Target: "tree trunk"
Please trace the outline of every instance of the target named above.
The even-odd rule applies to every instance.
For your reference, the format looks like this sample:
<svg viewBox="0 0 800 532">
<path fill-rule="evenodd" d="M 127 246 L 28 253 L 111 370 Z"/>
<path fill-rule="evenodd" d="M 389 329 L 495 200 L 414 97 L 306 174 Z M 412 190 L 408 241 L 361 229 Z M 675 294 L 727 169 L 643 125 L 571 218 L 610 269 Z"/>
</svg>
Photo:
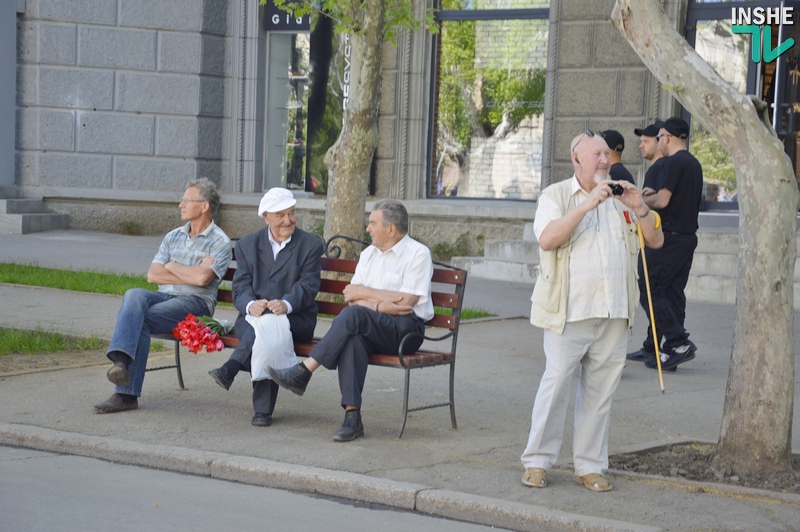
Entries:
<svg viewBox="0 0 800 532">
<path fill-rule="evenodd" d="M 349 90 L 346 108 L 343 114 L 343 127 L 337 140 L 324 157 L 329 173 L 325 227 L 325 239 L 338 234 L 360 239 L 363 235 L 365 224 L 365 206 L 371 165 L 377 145 L 377 122 L 380 98 L 380 82 L 382 69 L 383 32 L 384 22 L 384 0 L 364 0 L 362 33 L 349 34 L 351 64 Z M 356 258 L 358 250 L 345 246 L 344 257 Z"/>
<path fill-rule="evenodd" d="M 794 354 L 793 349 L 793 275 L 796 256 L 796 216 L 798 205 L 798 191 L 790 161 L 767 119 L 761 118 L 751 99 L 733 89 L 704 61 L 672 27 L 658 0 L 617 0 L 612 15 L 612 23 L 628 41 L 647 67 L 696 119 L 719 140 L 733 158 L 739 190 L 739 255 L 734 338 L 719 443 L 715 460 L 716 467 L 729 467 L 739 475 L 791 472 L 791 430 L 793 411 Z"/>
</svg>

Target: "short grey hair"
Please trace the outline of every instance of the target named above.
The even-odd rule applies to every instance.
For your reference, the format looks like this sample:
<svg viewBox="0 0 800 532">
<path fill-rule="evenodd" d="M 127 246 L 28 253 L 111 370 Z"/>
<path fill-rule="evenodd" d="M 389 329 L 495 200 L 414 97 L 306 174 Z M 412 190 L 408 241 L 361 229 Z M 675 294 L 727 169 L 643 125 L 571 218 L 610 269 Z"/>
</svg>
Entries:
<svg viewBox="0 0 800 532">
<path fill-rule="evenodd" d="M 220 196 L 215 184 L 212 181 L 205 177 L 198 178 L 187 183 L 185 189 L 197 187 L 200 199 L 209 203 L 211 215 L 213 216 L 216 212 L 221 202 Z"/>
<path fill-rule="evenodd" d="M 402 203 L 394 199 L 384 199 L 377 202 L 373 208 L 373 212 L 380 211 L 383 213 L 383 225 L 394 224 L 403 235 L 408 234 L 409 219 L 407 210 Z"/>
</svg>

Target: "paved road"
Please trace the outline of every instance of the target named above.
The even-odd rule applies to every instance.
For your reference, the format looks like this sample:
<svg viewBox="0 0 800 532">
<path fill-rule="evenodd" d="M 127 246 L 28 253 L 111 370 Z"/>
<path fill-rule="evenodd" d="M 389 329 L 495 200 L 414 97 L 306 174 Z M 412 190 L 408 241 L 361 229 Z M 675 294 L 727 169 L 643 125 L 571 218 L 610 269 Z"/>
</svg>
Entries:
<svg viewBox="0 0 800 532">
<path fill-rule="evenodd" d="M 312 530 L 330 531 L 379 530 L 386 532 L 417 530 L 449 532 L 477 532 L 493 528 L 377 506 L 369 506 L 339 499 L 299 494 L 293 492 L 106 462 L 102 460 L 8 447 L 0 447 L 0 530 L 16 531 L 31 530 L 83 531 L 87 530 L 158 531 L 190 530 L 194 531 L 257 530 L 293 531 Z"/>
</svg>

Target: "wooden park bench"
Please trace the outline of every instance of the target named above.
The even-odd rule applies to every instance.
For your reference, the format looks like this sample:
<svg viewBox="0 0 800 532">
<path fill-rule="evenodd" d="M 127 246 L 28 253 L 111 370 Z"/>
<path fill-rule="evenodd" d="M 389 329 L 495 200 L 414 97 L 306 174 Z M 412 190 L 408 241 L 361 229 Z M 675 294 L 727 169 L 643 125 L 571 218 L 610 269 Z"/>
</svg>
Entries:
<svg viewBox="0 0 800 532">
<path fill-rule="evenodd" d="M 427 409 L 449 406 L 452 428 L 457 429 L 454 402 L 454 383 L 456 352 L 461 311 L 468 272 L 435 261 L 433 274 L 432 299 L 435 309 L 435 316 L 426 322 L 425 341 L 443 342 L 441 349 L 433 350 L 424 347 L 414 353 L 406 353 L 403 340 L 397 353 L 369 354 L 369 364 L 379 366 L 403 369 L 405 374 L 402 410 L 402 421 L 397 434 L 398 438 L 402 437 L 409 413 Z M 320 294 L 329 294 L 333 297 L 318 297 L 319 314 L 336 316 L 347 306 L 342 297 L 344 287 L 350 282 L 341 278 L 343 273 L 348 280 L 355 271 L 357 261 L 338 258 L 341 252 L 340 247 L 331 242 L 341 239 L 366 245 L 368 243 L 346 237 L 334 236 L 326 243 L 325 254 L 322 258 L 322 274 Z M 449 401 L 409 408 L 410 370 L 449 365 Z M 180 351 L 180 342 L 169 334 L 152 335 L 158 339 L 175 341 L 175 364 L 149 368 L 145 371 L 152 371 L 176 368 L 180 389 L 185 389 L 181 370 Z M 321 338 L 315 337 L 310 342 L 296 343 L 294 347 L 297 356 L 307 357 Z M 217 302 L 233 303 L 232 290 L 225 284 L 218 289 Z M 226 347 L 235 348 L 240 344 L 238 339 L 232 332 L 220 338 Z M 222 280 L 232 281 L 236 267 L 233 262 Z"/>
</svg>

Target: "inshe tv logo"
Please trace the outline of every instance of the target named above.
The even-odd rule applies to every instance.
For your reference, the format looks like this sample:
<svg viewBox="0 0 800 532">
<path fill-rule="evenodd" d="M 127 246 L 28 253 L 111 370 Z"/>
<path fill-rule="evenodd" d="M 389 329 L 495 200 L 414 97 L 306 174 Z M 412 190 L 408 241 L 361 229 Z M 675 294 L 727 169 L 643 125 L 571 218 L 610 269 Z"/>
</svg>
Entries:
<svg viewBox="0 0 800 532">
<path fill-rule="evenodd" d="M 793 8 L 789 7 L 733 7 L 731 11 L 732 32 L 739 34 L 751 34 L 751 57 L 753 62 L 759 62 L 763 59 L 766 63 L 772 62 L 794 45 L 794 39 L 790 38 L 779 44 L 776 48 L 772 49 L 772 28 L 771 24 L 792 25 Z"/>
</svg>

